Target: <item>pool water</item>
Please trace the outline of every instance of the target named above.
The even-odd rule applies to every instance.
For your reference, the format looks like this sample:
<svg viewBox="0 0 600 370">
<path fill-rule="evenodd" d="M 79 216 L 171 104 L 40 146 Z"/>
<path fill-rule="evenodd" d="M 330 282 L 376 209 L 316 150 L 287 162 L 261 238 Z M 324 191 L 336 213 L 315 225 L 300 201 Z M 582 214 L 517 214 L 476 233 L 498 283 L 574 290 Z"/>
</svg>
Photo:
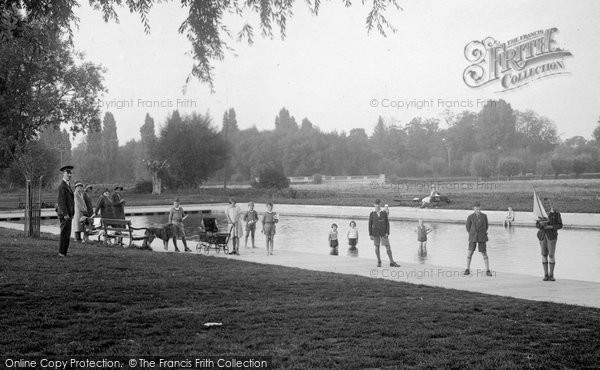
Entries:
<svg viewBox="0 0 600 370">
<path fill-rule="evenodd" d="M 390 221 L 390 241 L 394 257 L 398 263 L 407 262 L 464 268 L 467 254 L 468 236 L 464 225 L 444 223 L 424 223 L 434 230 L 428 235 L 427 256 L 419 256 L 416 229 L 417 222 L 405 221 Z M 530 227 L 514 227 L 490 226 L 489 231 L 488 253 L 491 270 L 537 276 L 542 275 L 542 270 L 539 244 L 536 235 L 537 229 Z M 339 251 L 341 255 L 345 255 L 348 248 L 346 234 L 349 228 L 349 219 L 289 216 L 281 215 L 274 244 L 276 250 L 285 250 L 323 254 L 329 254 L 328 234 L 332 223 L 337 223 L 340 243 Z M 555 273 L 556 278 L 564 278 L 600 282 L 600 230 L 560 230 L 556 254 L 557 261 Z M 358 251 L 358 258 L 375 259 L 373 244 L 369 238 L 366 219 L 356 220 L 359 232 Z M 201 214 L 192 214 L 184 222 L 189 241 L 188 246 L 195 250 L 201 218 Z M 163 215 L 141 216 L 130 216 L 133 226 L 157 226 L 167 222 L 167 214 Z M 220 229 L 226 231 L 227 225 L 224 213 L 212 211 Z M 484 269 L 482 256 L 477 252 L 473 255 L 472 269 Z M 257 224 L 256 245 L 264 249 L 265 238 L 260 232 L 260 224 Z M 162 242 L 158 240 L 153 243 L 153 248 L 162 249 Z M 383 263 L 387 262 L 387 256 L 383 247 L 381 252 Z M 241 254 L 245 253 L 242 240 Z"/>
</svg>

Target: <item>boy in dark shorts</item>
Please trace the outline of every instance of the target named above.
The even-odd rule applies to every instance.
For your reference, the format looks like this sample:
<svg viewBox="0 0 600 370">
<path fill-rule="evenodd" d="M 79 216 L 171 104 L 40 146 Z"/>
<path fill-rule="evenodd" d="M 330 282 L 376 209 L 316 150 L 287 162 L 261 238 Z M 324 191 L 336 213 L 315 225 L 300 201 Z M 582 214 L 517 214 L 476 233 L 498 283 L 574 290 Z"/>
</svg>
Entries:
<svg viewBox="0 0 600 370">
<path fill-rule="evenodd" d="M 249 235 L 251 238 L 252 248 L 256 248 L 255 243 L 255 238 L 256 224 L 258 220 L 258 215 L 254 208 L 254 203 L 249 201 L 248 206 L 248 210 L 244 216 L 242 220 L 246 222 L 245 233 L 245 248 L 248 248 L 247 244 Z"/>
<path fill-rule="evenodd" d="M 489 268 L 489 260 L 487 254 L 486 242 L 488 241 L 487 231 L 489 226 L 488 223 L 487 216 L 480 211 L 481 207 L 479 202 L 476 202 L 473 207 L 474 213 L 468 216 L 466 224 L 466 228 L 469 235 L 469 244 L 467 260 L 467 266 L 464 275 L 470 275 L 470 268 L 472 257 L 476 247 L 482 255 L 485 263 L 486 271 L 486 276 L 493 276 Z"/>
<path fill-rule="evenodd" d="M 555 254 L 558 232 L 556 231 L 563 227 L 562 220 L 560 213 L 554 210 L 552 202 L 549 198 L 544 198 L 542 202 L 544 207 L 547 211 L 548 219 L 544 219 L 536 221 L 536 226 L 539 230 L 537 234 L 540 243 L 544 276 L 543 281 L 555 281 L 554 275 L 555 259 Z"/>
<path fill-rule="evenodd" d="M 388 237 L 389 235 L 390 227 L 387 213 L 381 209 L 381 201 L 377 198 L 374 202 L 374 209 L 370 214 L 368 228 L 370 238 L 374 241 L 375 251 L 378 262 L 377 263 L 377 267 L 381 267 L 380 248 L 380 244 L 383 244 L 389 257 L 390 267 L 399 267 L 401 266 L 394 262 Z"/>
</svg>

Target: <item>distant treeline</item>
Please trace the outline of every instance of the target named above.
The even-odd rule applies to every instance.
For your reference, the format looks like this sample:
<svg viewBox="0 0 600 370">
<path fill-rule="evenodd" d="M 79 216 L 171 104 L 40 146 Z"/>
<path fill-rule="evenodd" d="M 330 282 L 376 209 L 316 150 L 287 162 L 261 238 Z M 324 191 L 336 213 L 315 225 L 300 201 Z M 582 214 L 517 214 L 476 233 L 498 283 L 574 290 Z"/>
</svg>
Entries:
<svg viewBox="0 0 600 370">
<path fill-rule="evenodd" d="M 175 110 L 156 133 L 154 120 L 147 114 L 138 139 L 119 145 L 114 117 L 109 111 L 105 114 L 101 130 L 87 133 L 81 144 L 71 150 L 67 133 L 49 129 L 41 134 L 37 144 L 49 179 L 59 166 L 61 153 L 64 161 L 71 161 L 77 168 L 76 177 L 87 182 L 119 182 L 132 183 L 151 180 L 147 166 L 148 161 L 167 161 L 160 174 L 164 185 L 171 188 L 197 186 L 209 179 L 239 182 L 250 181 L 266 169 L 275 169 L 288 176 L 385 174 L 388 179 L 416 177 L 463 176 L 489 177 L 495 175 L 511 176 L 529 174 L 558 176 L 567 173 L 600 172 L 600 120 L 589 139 L 579 136 L 561 139 L 552 121 L 530 110 L 522 112 L 515 110 L 504 100 L 489 101 L 479 112 L 465 111 L 457 115 L 446 113 L 442 119 L 416 117 L 406 123 L 384 121 L 381 117 L 374 124 L 373 133 L 369 136 L 364 128 L 355 128 L 348 131 L 323 132 L 306 117 L 298 123 L 286 108 L 282 108 L 274 119 L 274 129 L 260 131 L 255 127 L 240 129 L 234 108 L 227 110 L 219 127 L 214 124 L 210 116 L 196 114 L 182 117 Z M 10 167 L 4 182 L 21 180 L 18 172 Z"/>
</svg>

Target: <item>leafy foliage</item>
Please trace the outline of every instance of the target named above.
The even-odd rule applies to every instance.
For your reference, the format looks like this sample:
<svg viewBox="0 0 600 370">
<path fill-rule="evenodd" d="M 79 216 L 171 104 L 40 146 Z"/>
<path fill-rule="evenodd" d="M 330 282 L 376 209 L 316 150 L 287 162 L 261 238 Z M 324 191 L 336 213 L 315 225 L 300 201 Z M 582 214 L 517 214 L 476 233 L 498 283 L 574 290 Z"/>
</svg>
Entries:
<svg viewBox="0 0 600 370">
<path fill-rule="evenodd" d="M 592 156 L 587 153 L 583 153 L 585 154 L 580 154 L 575 156 L 573 159 L 573 163 L 572 165 L 573 171 L 577 177 L 588 169 L 592 163 Z"/>
<path fill-rule="evenodd" d="M 517 175 L 522 172 L 524 165 L 523 161 L 521 159 L 513 157 L 503 157 L 498 162 L 498 171 L 501 175 L 508 176 L 512 176 Z"/>
<path fill-rule="evenodd" d="M 483 152 L 479 152 L 474 155 L 471 162 L 470 169 L 471 175 L 483 178 L 487 178 L 491 176 L 492 170 L 492 165 L 490 160 L 488 156 Z"/>
<path fill-rule="evenodd" d="M 475 138 L 480 150 L 484 151 L 496 148 L 500 150 L 507 148 L 514 147 L 516 139 L 516 117 L 511 106 L 501 99 L 497 101 L 489 101 L 478 114 L 478 122 L 476 127 Z"/>
<path fill-rule="evenodd" d="M 48 20 L 40 10 L 47 6 L 49 15 L 62 11 L 59 6 L 50 5 L 45 2 L 35 2 L 37 11 L 32 11 L 26 19 L 19 11 L 25 2 L 8 1 L 0 4 L 1 21 L 0 30 L 0 99 L 0 149 L 3 153 L 3 157 L 26 154 L 26 143 L 36 139 L 41 130 L 46 127 L 59 128 L 61 124 L 67 123 L 72 134 L 99 127 L 100 123 L 99 117 L 100 107 L 97 99 L 104 91 L 102 80 L 102 68 L 84 60 L 83 55 L 74 51 L 69 41 L 63 39 L 57 29 L 62 27 L 60 18 L 57 22 Z M 10 18 L 19 22 L 6 21 Z"/>
<path fill-rule="evenodd" d="M 554 172 L 555 172 L 555 177 L 558 177 L 559 174 L 564 173 L 566 174 L 571 172 L 573 168 L 573 156 L 567 151 L 563 150 L 559 151 L 555 151 L 550 159 L 550 163 Z"/>
<path fill-rule="evenodd" d="M 160 131 L 160 136 L 157 143 L 156 152 L 157 157 L 170 163 L 169 173 L 171 177 L 171 186 L 180 187 L 194 187 L 200 185 L 210 176 L 223 167 L 228 157 L 228 145 L 220 134 L 211 125 L 211 119 L 207 116 L 195 114 L 181 118 L 178 111 L 174 111 Z"/>
<path fill-rule="evenodd" d="M 261 37 L 271 38 L 278 32 L 281 39 L 285 39 L 288 20 L 292 18 L 294 0 L 245 0 L 207 1 L 181 0 L 181 6 L 188 9 L 188 16 L 179 27 L 179 33 L 184 34 L 191 43 L 192 54 L 195 61 L 188 79 L 192 76 L 209 85 L 212 91 L 214 86 L 212 61 L 225 59 L 225 52 L 233 50 L 229 43 L 233 40 L 246 41 L 252 45 L 256 28 L 260 29 Z M 78 20 L 72 9 L 80 4 L 77 0 L 48 0 L 30 1 L 8 0 L 0 3 L 0 43 L 10 41 L 20 37 L 26 30 L 30 23 L 42 18 L 49 19 L 49 30 L 55 33 L 65 33 L 72 34 L 72 23 L 77 24 Z M 101 12 L 106 22 L 113 20 L 118 22 L 118 9 L 125 6 L 131 13 L 139 14 L 145 33 L 150 33 L 151 29 L 148 15 L 156 0 L 89 0 L 90 6 Z M 395 0 L 373 0 L 373 5 L 366 19 L 367 32 L 377 29 L 379 33 L 385 36 L 387 31 L 395 32 L 395 28 L 388 22 L 385 13 L 389 5 L 397 10 L 401 9 Z M 237 16 L 245 20 L 239 31 L 234 35 L 224 24 L 225 17 Z M 320 0 L 309 1 L 308 6 L 316 16 L 320 8 Z M 253 15 L 258 15 L 258 25 L 250 23 Z M 22 11 L 27 12 L 27 19 L 16 16 Z M 350 1 L 342 0 L 347 7 L 351 5 Z"/>
<path fill-rule="evenodd" d="M 253 185 L 255 187 L 265 189 L 284 189 L 289 187 L 289 179 L 284 175 L 282 170 L 272 167 L 263 169 L 260 173 L 258 182 L 254 182 Z"/>
</svg>

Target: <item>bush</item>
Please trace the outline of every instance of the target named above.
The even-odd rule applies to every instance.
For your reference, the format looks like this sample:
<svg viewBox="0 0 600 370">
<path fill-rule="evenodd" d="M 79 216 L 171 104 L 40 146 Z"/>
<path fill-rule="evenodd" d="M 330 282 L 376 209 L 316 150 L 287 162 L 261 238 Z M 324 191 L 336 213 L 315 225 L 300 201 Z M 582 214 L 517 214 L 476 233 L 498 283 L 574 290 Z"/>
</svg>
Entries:
<svg viewBox="0 0 600 370">
<path fill-rule="evenodd" d="M 498 163 L 498 171 L 501 175 L 508 176 L 508 177 L 517 175 L 522 172 L 525 163 L 521 159 L 513 157 L 506 157 L 500 159 Z"/>
<path fill-rule="evenodd" d="M 289 188 L 289 180 L 283 173 L 283 171 L 273 168 L 268 168 L 260 171 L 258 182 L 253 182 L 252 186 L 263 189 L 284 189 Z"/>
<path fill-rule="evenodd" d="M 153 185 L 151 180 L 143 180 L 145 181 L 140 181 L 135 184 L 134 192 L 136 193 L 145 194 L 151 194 L 153 189 Z"/>
<path fill-rule="evenodd" d="M 484 178 L 488 178 L 491 176 L 492 168 L 491 162 L 488 156 L 485 153 L 481 152 L 480 153 L 476 153 L 473 157 L 471 161 L 470 168 L 469 168 L 472 176 Z"/>
<path fill-rule="evenodd" d="M 314 174 L 313 177 L 313 184 L 321 184 L 323 182 L 322 175 L 320 174 Z"/>
<path fill-rule="evenodd" d="M 574 173 L 575 171 L 576 178 L 578 178 L 580 174 L 585 172 L 592 163 L 593 162 L 592 158 L 590 154 L 584 153 L 586 154 L 581 154 L 574 157 L 572 166 Z"/>
<path fill-rule="evenodd" d="M 567 174 L 571 172 L 573 168 L 574 157 L 572 155 L 561 152 L 555 152 L 550 159 L 550 163 L 555 174 L 555 178 L 558 178 L 558 175 L 562 173 Z"/>
</svg>

